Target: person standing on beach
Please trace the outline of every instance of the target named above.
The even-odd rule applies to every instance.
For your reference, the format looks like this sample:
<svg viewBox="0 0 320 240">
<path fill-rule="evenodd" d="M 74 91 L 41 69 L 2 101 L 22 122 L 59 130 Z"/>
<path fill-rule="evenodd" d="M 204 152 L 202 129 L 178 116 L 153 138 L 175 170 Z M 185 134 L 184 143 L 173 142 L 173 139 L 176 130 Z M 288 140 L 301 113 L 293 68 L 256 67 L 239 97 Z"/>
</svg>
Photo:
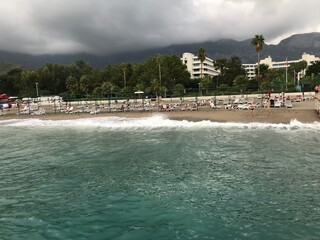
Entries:
<svg viewBox="0 0 320 240">
<path fill-rule="evenodd" d="M 269 97 L 267 101 L 267 105 L 268 117 L 271 113 L 270 104 L 270 98 Z"/>
<path fill-rule="evenodd" d="M 255 107 L 254 103 L 253 102 L 251 103 L 249 108 L 251 112 L 251 116 L 254 117 L 255 115 L 254 111 Z"/>
</svg>

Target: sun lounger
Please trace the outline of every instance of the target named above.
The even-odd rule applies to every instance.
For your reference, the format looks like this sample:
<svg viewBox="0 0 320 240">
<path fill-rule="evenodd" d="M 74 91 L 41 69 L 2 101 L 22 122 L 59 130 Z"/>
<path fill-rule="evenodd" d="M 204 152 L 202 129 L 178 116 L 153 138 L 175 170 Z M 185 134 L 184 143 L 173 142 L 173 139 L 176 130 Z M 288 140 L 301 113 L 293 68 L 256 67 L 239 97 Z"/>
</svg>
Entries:
<svg viewBox="0 0 320 240">
<path fill-rule="evenodd" d="M 225 109 L 234 109 L 238 106 L 231 104 L 227 104 L 225 107 Z"/>
<path fill-rule="evenodd" d="M 249 110 L 250 106 L 251 105 L 245 104 L 238 104 L 237 109 L 244 110 Z"/>
<path fill-rule="evenodd" d="M 286 108 L 292 108 L 293 106 L 291 100 L 286 100 L 285 103 Z"/>
<path fill-rule="evenodd" d="M 233 103 L 235 105 L 239 104 L 240 99 L 238 98 L 236 98 Z"/>
<path fill-rule="evenodd" d="M 100 113 L 100 109 L 96 109 L 94 110 L 93 110 L 89 113 L 92 115 L 94 115 Z"/>
<path fill-rule="evenodd" d="M 66 113 L 75 113 L 73 111 L 73 107 L 68 108 L 65 112 Z"/>
<path fill-rule="evenodd" d="M 210 106 L 212 109 L 216 109 L 217 107 L 211 100 L 210 102 Z"/>
<path fill-rule="evenodd" d="M 281 102 L 279 101 L 275 101 L 274 103 L 274 107 L 277 108 L 281 107 Z"/>
<path fill-rule="evenodd" d="M 241 104 L 247 104 L 248 101 L 244 98 L 240 98 L 238 103 Z"/>
<path fill-rule="evenodd" d="M 37 110 L 32 112 L 31 115 L 42 115 L 46 114 L 46 112 L 44 108 L 40 108 Z"/>
<path fill-rule="evenodd" d="M 310 96 L 306 96 L 302 99 L 305 100 L 310 100 L 314 97 Z"/>
<path fill-rule="evenodd" d="M 224 99 L 223 101 L 223 105 L 228 105 L 230 102 L 230 100 L 228 99 Z"/>
</svg>

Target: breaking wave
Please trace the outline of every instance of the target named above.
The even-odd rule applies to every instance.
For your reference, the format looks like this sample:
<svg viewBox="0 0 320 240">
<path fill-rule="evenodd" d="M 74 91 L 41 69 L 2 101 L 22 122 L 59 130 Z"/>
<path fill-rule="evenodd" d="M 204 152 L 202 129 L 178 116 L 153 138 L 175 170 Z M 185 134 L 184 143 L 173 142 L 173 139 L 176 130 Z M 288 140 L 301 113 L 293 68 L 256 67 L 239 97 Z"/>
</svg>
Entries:
<svg viewBox="0 0 320 240">
<path fill-rule="evenodd" d="M 289 124 L 278 123 L 280 124 L 268 123 L 263 123 L 253 122 L 249 123 L 227 122 L 216 122 L 205 120 L 196 122 L 184 120 L 171 120 L 161 115 L 153 115 L 155 116 L 144 118 L 135 118 L 113 117 L 88 118 L 68 120 L 51 120 L 29 119 L 16 119 L 0 121 L 0 126 L 15 127 L 47 127 L 51 128 L 64 127 L 96 127 L 107 128 L 111 130 L 124 129 L 128 130 L 149 129 L 185 129 L 216 128 L 252 129 L 264 129 L 287 130 L 301 130 L 320 131 L 320 122 L 308 123 L 302 123 L 296 120 L 292 120 Z"/>
</svg>

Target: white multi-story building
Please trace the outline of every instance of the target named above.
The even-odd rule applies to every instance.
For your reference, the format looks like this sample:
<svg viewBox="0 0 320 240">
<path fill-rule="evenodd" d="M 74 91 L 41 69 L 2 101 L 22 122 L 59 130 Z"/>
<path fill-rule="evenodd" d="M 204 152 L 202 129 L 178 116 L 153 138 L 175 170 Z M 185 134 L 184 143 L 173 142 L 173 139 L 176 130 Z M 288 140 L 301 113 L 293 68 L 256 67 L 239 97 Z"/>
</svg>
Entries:
<svg viewBox="0 0 320 240">
<path fill-rule="evenodd" d="M 191 53 L 184 53 L 181 59 L 182 63 L 186 65 L 187 69 L 190 74 L 192 79 L 201 78 L 201 77 L 210 76 L 215 76 L 219 75 L 220 72 L 214 68 L 214 62 L 211 58 L 206 57 L 205 61 L 202 64 L 202 76 L 200 76 L 201 74 L 201 63 L 198 57 Z"/>
<path fill-rule="evenodd" d="M 273 59 L 269 55 L 267 58 L 260 60 L 260 64 L 263 64 L 268 65 L 269 69 L 275 69 L 289 67 L 291 63 L 296 63 L 302 61 L 306 61 L 308 66 L 312 65 L 312 63 L 313 63 L 320 60 L 320 58 L 315 56 L 316 55 L 312 55 L 305 53 L 303 53 L 301 59 L 295 60 L 288 60 L 280 61 L 276 62 L 271 60 Z M 254 64 L 242 64 L 242 65 L 246 71 L 248 79 L 252 79 L 256 76 L 255 72 L 255 68 L 256 69 L 258 64 L 256 63 Z M 301 77 L 305 74 L 305 70 L 301 71 L 303 72 L 297 73 L 298 79 Z"/>
<path fill-rule="evenodd" d="M 246 72 L 246 77 L 247 75 L 248 79 L 252 79 L 255 78 L 256 74 L 255 71 L 257 67 L 258 64 L 242 64 L 242 65 Z"/>
</svg>

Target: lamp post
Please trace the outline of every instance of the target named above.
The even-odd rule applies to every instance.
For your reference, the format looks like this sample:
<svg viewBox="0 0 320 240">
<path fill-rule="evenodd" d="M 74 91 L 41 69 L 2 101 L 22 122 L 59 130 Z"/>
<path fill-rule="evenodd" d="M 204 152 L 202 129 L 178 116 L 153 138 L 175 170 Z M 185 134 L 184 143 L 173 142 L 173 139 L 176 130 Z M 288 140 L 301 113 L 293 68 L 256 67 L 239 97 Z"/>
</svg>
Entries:
<svg viewBox="0 0 320 240">
<path fill-rule="evenodd" d="M 126 87 L 126 70 L 124 67 L 123 71 L 124 85 L 124 90 Z"/>
<path fill-rule="evenodd" d="M 39 93 L 38 88 L 38 84 L 40 83 L 36 82 L 35 83 L 36 87 L 36 91 L 37 99 L 38 100 Z"/>
<path fill-rule="evenodd" d="M 161 89 L 162 85 L 161 70 L 161 65 L 160 54 L 158 54 L 157 59 L 158 69 L 159 73 L 159 77 L 160 91 L 160 97 L 161 95 Z"/>
<path fill-rule="evenodd" d="M 198 83 L 199 89 L 199 96 L 201 96 L 201 83 L 200 82 Z"/>
<path fill-rule="evenodd" d="M 40 83 L 36 82 L 35 81 L 36 89 L 37 100 L 38 110 L 39 108 L 39 97 L 38 84 Z"/>
</svg>

